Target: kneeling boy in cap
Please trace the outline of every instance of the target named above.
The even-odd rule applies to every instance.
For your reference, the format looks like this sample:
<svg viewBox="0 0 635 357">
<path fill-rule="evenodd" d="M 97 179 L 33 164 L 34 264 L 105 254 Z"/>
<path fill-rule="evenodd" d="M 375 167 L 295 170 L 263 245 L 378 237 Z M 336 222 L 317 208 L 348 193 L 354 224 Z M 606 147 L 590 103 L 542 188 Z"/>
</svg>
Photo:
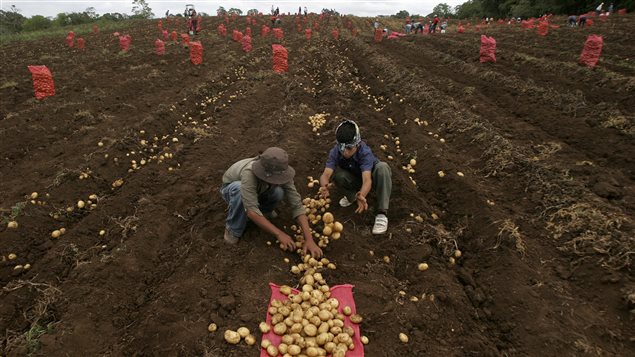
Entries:
<svg viewBox="0 0 635 357">
<path fill-rule="evenodd" d="M 223 175 L 223 184 L 220 191 L 223 198 L 229 205 L 224 236 L 225 241 L 232 244 L 236 244 L 245 231 L 248 219 L 252 220 L 257 226 L 276 237 L 284 250 L 294 251 L 296 247 L 294 241 L 290 236 L 270 222 L 269 218 L 273 218 L 276 205 L 284 198 L 290 204 L 293 214 L 302 230 L 305 239 L 304 252 L 308 252 L 314 257 L 322 257 L 322 251 L 315 243 L 312 237 L 304 207 L 293 181 L 295 170 L 288 163 L 288 155 L 282 148 L 272 147 L 267 149 L 259 156 L 241 160 L 233 164 Z"/>
<path fill-rule="evenodd" d="M 361 140 L 361 136 L 358 125 L 349 119 L 339 124 L 336 130 L 336 145 L 330 150 L 324 171 L 320 178 L 320 194 L 323 199 L 330 195 L 328 187 L 332 175 L 336 186 L 344 190 L 346 194 L 339 202 L 342 207 L 350 206 L 353 202 L 357 202 L 356 213 L 361 213 L 369 209 L 366 197 L 373 188 L 377 195 L 377 213 L 372 231 L 373 235 L 386 233 L 388 224 L 387 214 L 392 186 L 390 166 L 386 163 L 379 161 L 373 154 L 369 146 Z"/>
</svg>

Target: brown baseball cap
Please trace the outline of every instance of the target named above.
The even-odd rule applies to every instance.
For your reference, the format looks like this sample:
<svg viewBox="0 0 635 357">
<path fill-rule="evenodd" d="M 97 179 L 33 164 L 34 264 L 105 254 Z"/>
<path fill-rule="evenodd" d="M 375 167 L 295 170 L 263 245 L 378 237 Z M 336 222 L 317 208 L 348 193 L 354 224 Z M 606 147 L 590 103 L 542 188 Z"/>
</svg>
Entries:
<svg viewBox="0 0 635 357">
<path fill-rule="evenodd" d="M 253 164 L 252 168 L 255 175 L 260 179 L 271 184 L 280 185 L 291 181 L 295 175 L 295 171 L 292 167 L 288 165 L 288 155 L 285 150 L 277 147 L 270 147 L 263 152 Z"/>
</svg>

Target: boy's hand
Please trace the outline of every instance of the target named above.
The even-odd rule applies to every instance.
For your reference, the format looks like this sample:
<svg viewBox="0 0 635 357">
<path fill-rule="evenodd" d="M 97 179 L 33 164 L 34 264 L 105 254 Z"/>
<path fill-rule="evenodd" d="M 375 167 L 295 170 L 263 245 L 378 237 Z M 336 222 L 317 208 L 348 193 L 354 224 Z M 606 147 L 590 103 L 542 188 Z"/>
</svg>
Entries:
<svg viewBox="0 0 635 357">
<path fill-rule="evenodd" d="M 279 233 L 281 234 L 276 235 L 276 237 L 280 243 L 280 248 L 284 250 L 293 251 L 294 251 L 296 247 L 294 242 L 292 238 L 287 234 L 283 232 Z"/>
<path fill-rule="evenodd" d="M 368 209 L 368 204 L 366 198 L 361 195 L 359 191 L 356 195 L 357 202 L 358 206 L 355 212 L 358 213 L 362 213 Z"/>
<path fill-rule="evenodd" d="M 329 197 L 330 193 L 328 187 L 328 185 L 324 186 L 322 186 L 319 188 L 319 192 L 320 198 L 321 198 L 325 199 Z"/>
<path fill-rule="evenodd" d="M 303 249 L 305 255 L 307 254 L 307 250 L 310 253 L 313 258 L 320 258 L 324 255 L 323 254 L 322 250 L 316 245 L 314 241 L 310 240 L 312 241 L 307 241 Z"/>
</svg>

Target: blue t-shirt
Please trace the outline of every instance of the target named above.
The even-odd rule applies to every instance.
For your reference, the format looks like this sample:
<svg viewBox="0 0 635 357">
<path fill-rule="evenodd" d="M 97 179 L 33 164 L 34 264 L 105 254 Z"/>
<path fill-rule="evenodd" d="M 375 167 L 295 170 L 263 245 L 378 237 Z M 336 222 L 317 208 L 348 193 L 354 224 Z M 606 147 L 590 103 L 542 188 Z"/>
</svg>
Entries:
<svg viewBox="0 0 635 357">
<path fill-rule="evenodd" d="M 361 141 L 356 153 L 349 159 L 344 158 L 338 148 L 337 144 L 330 150 L 326 165 L 326 167 L 334 170 L 338 167 L 349 171 L 357 176 L 361 177 L 361 173 L 365 171 L 372 171 L 375 165 L 378 161 L 367 144 L 363 141 Z"/>
</svg>

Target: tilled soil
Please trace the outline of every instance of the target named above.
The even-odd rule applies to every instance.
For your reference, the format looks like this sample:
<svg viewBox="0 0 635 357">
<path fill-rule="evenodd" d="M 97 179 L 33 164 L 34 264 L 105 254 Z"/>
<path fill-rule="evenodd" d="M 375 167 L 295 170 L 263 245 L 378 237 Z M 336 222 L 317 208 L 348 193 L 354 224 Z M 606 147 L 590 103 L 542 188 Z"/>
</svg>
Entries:
<svg viewBox="0 0 635 357">
<path fill-rule="evenodd" d="M 515 26 L 493 25 L 482 30 L 497 39 L 497 63 L 479 64 L 479 33 L 422 35 L 374 43 L 366 19 L 324 18 L 310 42 L 297 30 L 292 18 L 284 18 L 285 40 L 260 37 L 261 17 L 253 27 L 253 51 L 247 54 L 231 38 L 232 29 L 245 30 L 243 17 L 227 24 L 228 36 L 220 37 L 215 30 L 223 18 L 205 18 L 199 39 L 204 47 L 203 64 L 192 66 L 183 44 L 166 41 L 166 56 L 157 57 L 152 46 L 158 34 L 157 21 L 137 22 L 129 30 L 133 45 L 128 53 L 119 52 L 118 38 L 109 33 L 85 34 L 86 50 L 69 49 L 60 38 L 2 45 L 0 80 L 0 197 L 3 219 L 0 229 L 1 281 L 0 327 L 4 355 L 166 355 L 257 356 L 257 347 L 227 345 L 221 332 L 247 325 L 254 332 L 266 314 L 270 282 L 295 286 L 299 279 L 288 270 L 301 257 L 279 250 L 273 238 L 252 226 L 237 246 L 226 245 L 222 240 L 226 205 L 218 193 L 223 172 L 236 160 L 256 155 L 269 146 L 280 146 L 289 152 L 299 192 L 313 198 L 317 189 L 307 187 L 307 176 L 319 177 L 334 139 L 334 129 L 342 118 L 354 119 L 377 157 L 391 165 L 393 186 L 387 235 L 372 236 L 373 213 L 355 214 L 352 208 L 332 207 L 332 213 L 346 226 L 342 240 L 332 241 L 323 252 L 338 268 L 322 273 L 330 285 L 353 284 L 357 311 L 365 317 L 360 330 L 372 341 L 365 348 L 366 356 L 632 355 L 635 351 L 633 257 L 635 242 L 633 225 L 635 168 L 633 46 L 633 17 L 628 14 L 585 29 L 553 28 L 546 38 Z M 57 94 L 40 102 L 34 98 L 28 64 L 46 64 L 54 75 Z M 598 67 L 592 70 L 576 64 L 588 33 L 602 34 L 606 43 Z M 272 72 L 271 43 L 281 43 L 289 50 L 289 73 Z M 307 123 L 310 115 L 328 114 L 326 124 L 315 133 Z M 294 223 L 284 205 L 274 223 L 287 229 Z M 97 195 L 85 209 L 66 209 Z M 415 174 L 401 168 L 416 157 Z M 344 25 L 350 21 L 360 34 L 354 38 Z M 400 331 L 411 336 L 408 345 L 398 341 Z M 53 239 L 50 233 L 63 227 L 67 233 Z M 10 218 L 20 223 L 17 229 L 6 228 Z M 214 334 L 206 330 L 212 321 L 220 327 Z M 340 29 L 339 41 L 330 36 L 334 26 Z M 423 273 L 416 266 L 425 261 L 431 267 Z M 165 22 L 163 27 L 172 31 L 177 25 Z M 463 254 L 450 264 L 457 248 Z M 13 269 L 28 262 L 30 270 Z"/>
</svg>

